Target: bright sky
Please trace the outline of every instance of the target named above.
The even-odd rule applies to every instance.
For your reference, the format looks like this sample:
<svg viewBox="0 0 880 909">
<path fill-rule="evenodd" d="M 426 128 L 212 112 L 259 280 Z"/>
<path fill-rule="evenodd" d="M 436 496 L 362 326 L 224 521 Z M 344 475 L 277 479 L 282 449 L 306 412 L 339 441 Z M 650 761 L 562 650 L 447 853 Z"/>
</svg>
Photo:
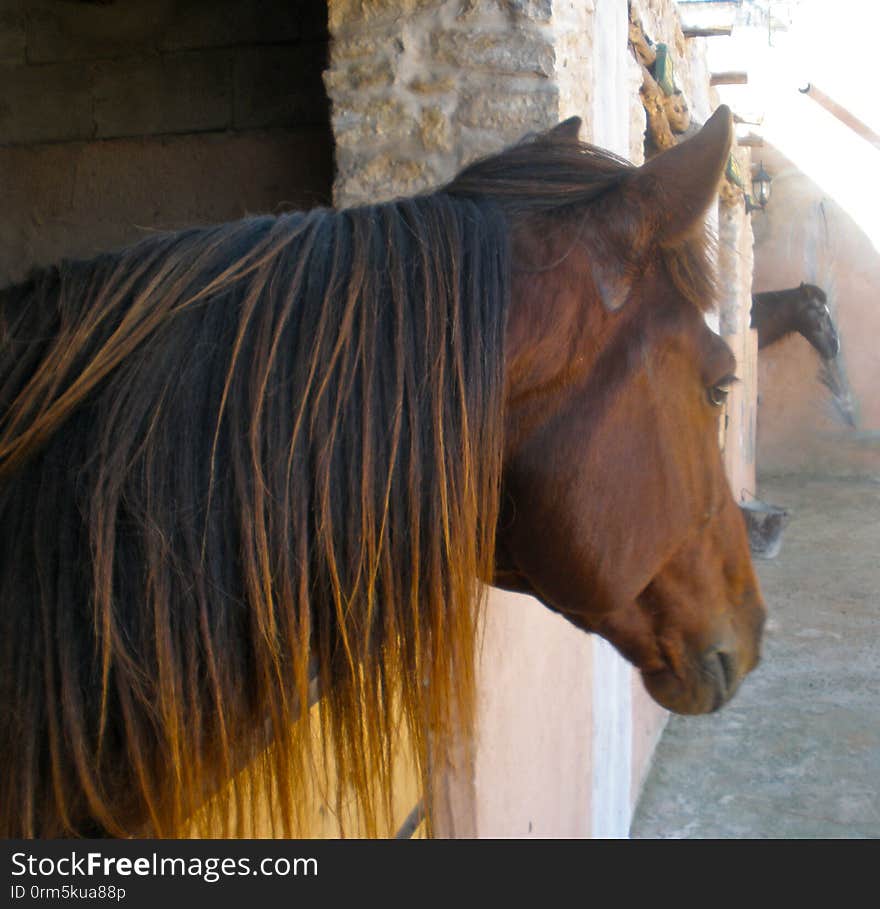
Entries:
<svg viewBox="0 0 880 909">
<path fill-rule="evenodd" d="M 744 86 L 719 86 L 720 98 L 738 114 L 763 120 L 760 126 L 747 127 L 774 145 L 849 213 L 880 250 L 880 152 L 797 89 L 812 83 L 880 134 L 880 2 L 871 0 L 765 0 L 758 5 L 765 8 L 769 5 L 792 23 L 788 30 L 774 30 L 769 36 L 767 27 L 736 27 L 731 38 L 713 38 L 708 40 L 710 70 L 747 70 L 750 84 Z M 681 4 L 683 18 L 687 21 L 687 4 Z"/>
<path fill-rule="evenodd" d="M 794 65 L 807 80 L 815 82 L 829 95 L 836 98 L 853 113 L 880 134 L 880 99 L 878 95 L 876 65 L 880 39 L 880 4 L 873 0 L 804 0 L 796 9 L 793 29 L 794 45 L 792 49 Z"/>
</svg>

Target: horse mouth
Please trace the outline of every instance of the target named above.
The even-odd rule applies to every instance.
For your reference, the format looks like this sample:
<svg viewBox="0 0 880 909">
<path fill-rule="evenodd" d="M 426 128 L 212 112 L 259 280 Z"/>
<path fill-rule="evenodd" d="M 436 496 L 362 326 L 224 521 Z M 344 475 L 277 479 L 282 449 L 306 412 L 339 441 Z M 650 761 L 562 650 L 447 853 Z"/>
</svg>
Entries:
<svg viewBox="0 0 880 909">
<path fill-rule="evenodd" d="M 701 655 L 686 674 L 677 673 L 670 669 L 664 669 L 641 673 L 648 694 L 663 707 L 673 712 L 684 715 L 695 715 L 713 713 L 729 702 L 738 689 L 744 674 L 738 671 L 736 655 L 730 651 L 714 648 Z"/>
</svg>

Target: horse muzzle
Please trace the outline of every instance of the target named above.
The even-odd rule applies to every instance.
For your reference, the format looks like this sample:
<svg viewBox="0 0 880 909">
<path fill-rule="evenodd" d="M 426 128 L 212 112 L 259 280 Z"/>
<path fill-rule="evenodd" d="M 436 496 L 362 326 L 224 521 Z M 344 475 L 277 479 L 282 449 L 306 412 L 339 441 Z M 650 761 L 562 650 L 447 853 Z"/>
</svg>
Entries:
<svg viewBox="0 0 880 909">
<path fill-rule="evenodd" d="M 708 648 L 687 660 L 683 666 L 641 672 L 645 687 L 653 699 L 670 711 L 685 715 L 695 715 L 715 712 L 731 700 L 745 678 L 757 665 L 760 659 L 760 644 L 765 616 L 763 604 L 756 604 L 753 625 L 749 633 Z"/>
</svg>

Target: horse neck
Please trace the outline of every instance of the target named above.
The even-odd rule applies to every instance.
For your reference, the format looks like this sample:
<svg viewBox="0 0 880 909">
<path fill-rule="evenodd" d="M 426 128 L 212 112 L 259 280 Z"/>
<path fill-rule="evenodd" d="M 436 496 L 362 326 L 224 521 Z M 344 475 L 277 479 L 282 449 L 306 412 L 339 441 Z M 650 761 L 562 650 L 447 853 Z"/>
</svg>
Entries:
<svg viewBox="0 0 880 909">
<path fill-rule="evenodd" d="M 766 347 L 793 333 L 803 333 L 802 314 L 806 299 L 800 287 L 791 289 L 753 294 L 754 315 L 753 326 L 759 331 L 759 347 Z"/>
</svg>

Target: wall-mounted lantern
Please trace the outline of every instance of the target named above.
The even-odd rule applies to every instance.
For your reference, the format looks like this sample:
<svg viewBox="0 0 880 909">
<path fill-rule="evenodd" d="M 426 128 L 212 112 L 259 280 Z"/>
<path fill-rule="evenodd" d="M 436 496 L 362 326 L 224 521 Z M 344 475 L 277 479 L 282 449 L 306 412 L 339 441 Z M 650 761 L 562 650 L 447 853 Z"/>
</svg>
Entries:
<svg viewBox="0 0 880 909">
<path fill-rule="evenodd" d="M 745 199 L 747 212 L 758 210 L 764 210 L 770 197 L 771 185 L 771 177 L 766 172 L 761 161 L 757 173 L 752 176 L 752 195 L 746 195 Z"/>
</svg>

